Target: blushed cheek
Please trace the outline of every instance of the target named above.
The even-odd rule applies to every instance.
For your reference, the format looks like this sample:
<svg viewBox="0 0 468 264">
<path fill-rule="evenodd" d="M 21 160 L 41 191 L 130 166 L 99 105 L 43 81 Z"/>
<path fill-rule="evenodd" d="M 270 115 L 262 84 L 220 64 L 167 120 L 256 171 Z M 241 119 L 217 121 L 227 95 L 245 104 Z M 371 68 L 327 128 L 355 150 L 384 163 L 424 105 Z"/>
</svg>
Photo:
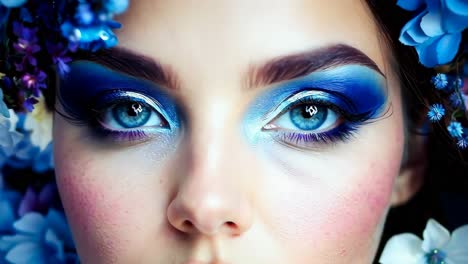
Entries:
<svg viewBox="0 0 468 264">
<path fill-rule="evenodd" d="M 337 259 L 343 260 L 348 259 L 355 264 L 356 259 L 360 259 L 365 263 L 366 256 L 372 258 L 389 205 L 394 179 L 398 171 L 397 163 L 394 164 L 370 164 L 358 169 L 350 168 L 342 170 L 340 175 L 338 169 L 327 175 L 322 175 L 307 185 L 288 182 L 282 182 L 282 189 L 276 188 L 277 193 L 269 198 L 272 207 L 270 211 L 275 211 L 274 221 L 272 227 L 276 230 L 279 237 L 295 256 L 304 256 L 296 261 L 304 263 L 312 263 L 313 259 L 327 260 L 335 264 Z M 322 181 L 320 177 L 342 179 L 341 183 L 333 183 Z"/>
<path fill-rule="evenodd" d="M 57 181 L 62 199 L 77 245 L 79 253 L 85 260 L 113 262 L 132 258 L 131 254 L 138 252 L 145 248 L 144 242 L 149 233 L 155 234 L 162 219 L 160 215 L 163 199 L 154 195 L 158 195 L 158 191 L 151 189 L 154 185 L 148 180 L 156 177 L 148 177 L 143 170 L 137 170 L 131 166 L 119 166 L 120 162 L 114 158 L 99 158 L 91 153 L 82 150 L 78 147 L 73 151 L 67 151 L 74 148 L 65 148 L 63 144 L 57 144 L 56 151 L 58 158 L 56 164 Z M 153 201 L 152 203 L 141 201 Z"/>
</svg>

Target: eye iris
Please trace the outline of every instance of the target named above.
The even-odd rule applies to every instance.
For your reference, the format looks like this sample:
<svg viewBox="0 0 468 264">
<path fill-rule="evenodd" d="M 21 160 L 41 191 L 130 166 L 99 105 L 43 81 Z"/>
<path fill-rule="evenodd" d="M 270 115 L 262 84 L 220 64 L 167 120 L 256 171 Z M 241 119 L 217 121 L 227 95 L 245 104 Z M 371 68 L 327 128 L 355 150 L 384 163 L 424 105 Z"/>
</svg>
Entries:
<svg viewBox="0 0 468 264">
<path fill-rule="evenodd" d="M 302 130 L 313 130 L 318 128 L 326 121 L 328 113 L 327 108 L 310 104 L 306 104 L 304 105 L 300 105 L 293 108 L 290 112 L 290 118 L 293 124 L 298 128 Z"/>
<path fill-rule="evenodd" d="M 112 112 L 113 116 L 118 123 L 120 125 L 126 128 L 133 128 L 143 126 L 149 119 L 151 115 L 151 108 L 141 103 L 137 102 L 131 102 L 127 103 L 122 103 L 117 105 L 113 107 Z"/>
</svg>

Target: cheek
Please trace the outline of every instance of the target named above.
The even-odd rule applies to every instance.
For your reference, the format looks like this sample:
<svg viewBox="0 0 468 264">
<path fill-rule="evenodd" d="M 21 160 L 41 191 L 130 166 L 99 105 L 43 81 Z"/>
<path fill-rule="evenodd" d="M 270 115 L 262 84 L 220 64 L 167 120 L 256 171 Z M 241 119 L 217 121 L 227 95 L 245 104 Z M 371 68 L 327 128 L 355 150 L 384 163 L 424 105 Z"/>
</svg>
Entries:
<svg viewBox="0 0 468 264">
<path fill-rule="evenodd" d="M 394 131 L 390 130 L 389 137 L 394 136 L 392 143 L 374 144 L 367 145 L 358 140 L 352 144 L 343 144 L 343 149 L 339 148 L 327 152 L 311 154 L 288 151 L 286 156 L 284 148 L 268 151 L 270 165 L 279 163 L 282 168 L 269 171 L 267 190 L 274 190 L 264 197 L 262 203 L 268 205 L 268 220 L 278 239 L 286 245 L 293 256 L 304 256 L 296 262 L 311 263 L 313 259 L 329 260 L 331 264 L 338 259 L 349 259 L 351 263 L 368 263 L 374 254 L 389 205 L 395 178 L 398 174 L 401 162 L 403 135 L 397 131 L 402 127 L 397 127 Z M 372 138 L 368 136 L 362 136 L 368 140 Z M 358 258 L 363 262 L 355 262 Z"/>
<path fill-rule="evenodd" d="M 141 153 L 151 153 L 151 151 L 142 147 L 120 152 L 115 150 L 105 153 L 80 142 L 74 141 L 72 137 L 73 133 L 60 132 L 55 134 L 55 157 L 57 181 L 64 207 L 74 235 L 80 255 L 86 259 L 95 261 L 99 260 L 112 261 L 131 259 L 130 252 L 138 252 L 145 249 L 145 242 L 160 231 L 164 221 L 163 214 L 167 198 L 164 194 L 165 181 L 155 169 L 163 162 L 154 155 L 141 155 Z"/>
</svg>

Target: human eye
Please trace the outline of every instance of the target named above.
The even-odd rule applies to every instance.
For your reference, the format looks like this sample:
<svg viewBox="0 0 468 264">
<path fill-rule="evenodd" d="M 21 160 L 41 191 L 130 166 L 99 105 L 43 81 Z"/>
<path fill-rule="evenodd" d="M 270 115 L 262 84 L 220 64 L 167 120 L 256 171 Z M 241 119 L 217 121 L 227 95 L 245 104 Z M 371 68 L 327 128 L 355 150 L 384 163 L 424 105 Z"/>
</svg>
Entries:
<svg viewBox="0 0 468 264">
<path fill-rule="evenodd" d="M 294 147 L 306 149 L 319 147 L 320 145 L 345 141 L 351 138 L 360 126 L 369 118 L 367 113 L 350 113 L 343 107 L 339 107 L 343 100 L 338 98 L 334 95 L 321 91 L 303 91 L 287 99 L 278 106 L 273 117 L 261 130 L 269 132 L 274 139 L 279 142 Z"/>
<path fill-rule="evenodd" d="M 96 105 L 93 110 L 94 114 L 94 129 L 102 136 L 109 137 L 117 141 L 143 141 L 149 139 L 153 136 L 166 130 L 170 130 L 171 128 L 167 119 L 164 115 L 161 107 L 158 102 L 142 94 L 134 92 L 127 92 L 117 91 L 103 96 Z"/>
<path fill-rule="evenodd" d="M 111 90 L 96 96 L 85 111 L 75 115 L 70 109 L 65 116 L 74 123 L 86 127 L 99 139 L 108 140 L 119 143 L 134 143 L 143 142 L 162 134 L 170 132 L 173 128 L 162 106 L 154 99 L 141 93 L 132 91 L 116 90 Z"/>
</svg>

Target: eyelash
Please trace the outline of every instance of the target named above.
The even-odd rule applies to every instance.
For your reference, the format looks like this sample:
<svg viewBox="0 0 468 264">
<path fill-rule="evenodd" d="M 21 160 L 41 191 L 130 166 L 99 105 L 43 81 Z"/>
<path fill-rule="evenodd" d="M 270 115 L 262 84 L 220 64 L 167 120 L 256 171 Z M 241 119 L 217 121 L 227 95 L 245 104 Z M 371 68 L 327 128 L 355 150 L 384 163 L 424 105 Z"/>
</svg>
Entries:
<svg viewBox="0 0 468 264">
<path fill-rule="evenodd" d="M 340 124 L 330 130 L 318 133 L 310 132 L 285 131 L 281 129 L 276 129 L 269 131 L 275 141 L 289 146 L 306 149 L 319 147 L 318 145 L 323 144 L 325 145 L 340 142 L 346 142 L 356 135 L 357 130 L 368 120 L 371 118 L 371 113 L 353 114 L 347 112 L 326 100 L 314 98 L 311 96 L 305 96 L 291 103 L 287 106 L 268 123 L 269 124 L 295 108 L 302 105 L 312 105 L 320 107 L 324 107 L 337 113 L 342 121 Z"/>
<path fill-rule="evenodd" d="M 170 131 L 170 127 L 166 117 L 157 109 L 151 105 L 158 103 L 138 93 L 128 92 L 121 90 L 117 90 L 105 94 L 104 99 L 100 98 L 101 101 L 105 101 L 102 106 L 98 106 L 94 103 L 90 105 L 84 113 L 76 113 L 71 107 L 66 107 L 67 105 L 62 98 L 59 98 L 61 104 L 64 108 L 66 114 L 60 112 L 56 110 L 57 113 L 64 117 L 75 125 L 89 127 L 95 136 L 102 140 L 109 140 L 123 143 L 128 142 L 133 143 L 143 142 L 158 134 L 153 132 L 148 133 L 148 130 L 153 130 L 157 129 L 159 133 L 163 130 L 159 128 L 146 127 L 148 128 L 137 127 L 130 129 L 115 130 L 105 127 L 101 119 L 106 112 L 110 111 L 118 105 L 126 103 L 138 103 L 150 108 L 152 112 L 159 116 L 167 127 Z M 132 96 L 127 94 L 137 94 L 139 97 Z"/>
</svg>

